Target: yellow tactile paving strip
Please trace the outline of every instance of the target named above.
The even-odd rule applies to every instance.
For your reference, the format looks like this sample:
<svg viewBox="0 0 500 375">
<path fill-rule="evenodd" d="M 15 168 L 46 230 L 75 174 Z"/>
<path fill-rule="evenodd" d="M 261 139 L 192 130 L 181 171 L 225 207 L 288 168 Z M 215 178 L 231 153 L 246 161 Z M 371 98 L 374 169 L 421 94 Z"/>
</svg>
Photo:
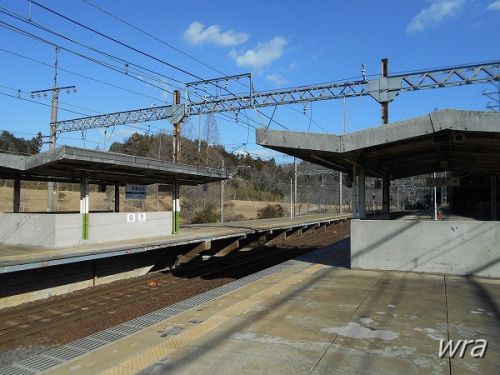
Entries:
<svg viewBox="0 0 500 375">
<path fill-rule="evenodd" d="M 104 375 L 125 374 L 134 374 L 154 364 L 163 358 L 186 346 L 202 336 L 211 332 L 225 323 L 240 316 L 254 307 L 262 303 L 269 298 L 281 293 L 306 280 L 319 270 L 326 266 L 315 264 L 301 270 L 293 267 L 283 272 L 297 271 L 290 276 L 277 280 L 272 275 L 268 276 L 276 280 L 274 284 L 259 284 L 265 288 L 243 300 L 235 299 L 236 303 L 224 308 L 200 323 L 187 328 L 177 335 L 170 337 L 166 341 L 156 342 L 150 342 L 150 345 L 144 345 L 144 350 L 135 350 L 132 356 L 120 362 L 112 364 L 110 368 L 102 371 L 102 362 L 100 369 L 94 368 L 95 372 L 89 366 L 85 370 Z M 83 362 L 93 362 L 91 356 L 102 357 L 104 351 L 108 350 L 111 357 L 113 352 L 111 345 L 67 363 L 61 367 L 49 373 L 58 374 L 76 368 L 84 367 Z M 134 339 L 134 335 L 120 341 L 120 346 L 124 345 L 126 340 Z M 227 295 L 237 294 L 238 290 Z M 243 288 L 252 287 L 251 284 Z M 143 331 L 135 335 L 140 335 Z"/>
</svg>

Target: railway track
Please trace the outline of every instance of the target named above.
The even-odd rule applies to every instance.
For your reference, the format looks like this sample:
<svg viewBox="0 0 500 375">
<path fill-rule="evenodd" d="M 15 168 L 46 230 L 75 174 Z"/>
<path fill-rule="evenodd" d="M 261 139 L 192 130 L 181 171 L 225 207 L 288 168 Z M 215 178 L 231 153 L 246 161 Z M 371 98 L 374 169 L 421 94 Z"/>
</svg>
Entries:
<svg viewBox="0 0 500 375">
<path fill-rule="evenodd" d="M 327 245 L 345 237 L 346 233 L 340 226 L 333 226 L 327 231 L 313 231 L 286 239 L 284 248 L 261 247 L 248 252 L 236 253 L 220 259 L 214 259 L 194 265 L 184 266 L 171 272 L 156 272 L 146 276 L 125 280 L 45 301 L 0 312 L 0 352 L 24 345 L 38 342 L 42 344 L 61 344 L 68 342 L 177 302 L 294 257 L 310 250 L 302 248 L 305 243 L 312 244 L 316 247 Z M 296 243 L 295 249 L 289 247 Z"/>
<path fill-rule="evenodd" d="M 206 279 L 213 279 L 227 271 L 236 270 L 238 274 L 245 275 L 244 268 L 257 264 L 269 264 L 264 261 L 276 258 L 287 258 L 284 253 L 290 253 L 289 249 L 283 249 L 269 253 L 269 249 L 266 249 L 268 253 L 260 256 L 235 257 L 231 263 L 227 264 L 229 260 L 214 262 L 206 268 L 211 268 L 194 277 L 187 278 L 175 277 L 171 273 L 159 274 L 138 280 L 131 280 L 97 291 L 90 291 L 86 293 L 80 293 L 67 299 L 43 303 L 38 306 L 30 306 L 24 309 L 19 309 L 0 315 L 0 321 L 4 327 L 0 332 L 0 350 L 6 348 L 14 346 L 13 344 L 25 342 L 27 338 L 40 333 L 47 332 L 60 326 L 75 325 L 82 320 L 90 321 L 96 319 L 102 319 L 110 312 L 116 311 L 129 304 L 134 303 L 139 304 L 144 301 L 162 294 L 183 291 L 185 295 L 189 295 L 188 290 L 193 289 L 197 290 L 206 283 Z M 235 278 L 226 278 L 225 282 L 229 282 Z M 192 272 L 194 268 L 187 268 L 186 271 Z M 183 274 L 179 270 L 176 274 Z M 203 268 L 202 264 L 199 268 Z"/>
</svg>

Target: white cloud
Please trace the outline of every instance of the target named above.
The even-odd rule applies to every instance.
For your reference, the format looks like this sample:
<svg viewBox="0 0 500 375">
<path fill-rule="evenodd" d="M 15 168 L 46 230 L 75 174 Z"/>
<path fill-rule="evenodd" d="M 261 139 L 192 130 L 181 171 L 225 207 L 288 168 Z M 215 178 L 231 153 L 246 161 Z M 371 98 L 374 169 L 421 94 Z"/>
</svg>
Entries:
<svg viewBox="0 0 500 375">
<path fill-rule="evenodd" d="M 492 10 L 500 11 L 500 0 L 498 0 L 493 2 L 488 5 L 487 9 Z"/>
<path fill-rule="evenodd" d="M 234 50 L 229 53 L 238 66 L 256 69 L 260 69 L 270 64 L 274 61 L 278 59 L 283 55 L 287 40 L 283 37 L 278 36 L 266 42 L 257 44 L 257 46 L 253 49 L 248 50 L 242 54 L 240 54 Z"/>
<path fill-rule="evenodd" d="M 278 86 L 283 86 L 288 84 L 288 82 L 281 74 L 275 73 L 274 74 L 270 74 L 265 77 L 265 79 L 277 85 Z"/>
<path fill-rule="evenodd" d="M 464 6 L 468 0 L 434 0 L 429 6 L 421 10 L 410 22 L 407 26 L 406 31 L 410 34 L 417 33 L 436 26 L 445 21 L 446 19 L 457 15 Z"/>
<path fill-rule="evenodd" d="M 235 46 L 243 43 L 247 41 L 249 37 L 248 33 L 237 32 L 233 30 L 221 31 L 220 25 L 212 25 L 207 27 L 203 24 L 197 21 L 195 21 L 190 24 L 188 28 L 184 33 L 184 39 L 191 44 L 195 45 L 208 44 L 214 44 L 218 46 Z"/>
</svg>

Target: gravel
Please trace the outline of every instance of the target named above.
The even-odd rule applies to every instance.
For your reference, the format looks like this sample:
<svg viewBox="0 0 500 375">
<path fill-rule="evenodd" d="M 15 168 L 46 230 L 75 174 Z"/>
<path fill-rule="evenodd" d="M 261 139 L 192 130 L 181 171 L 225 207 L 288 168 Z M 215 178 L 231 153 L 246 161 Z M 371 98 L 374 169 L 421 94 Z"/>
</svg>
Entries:
<svg viewBox="0 0 500 375">
<path fill-rule="evenodd" d="M 329 226 L 326 231 L 323 229 L 313 232 L 290 236 L 285 240 L 272 241 L 273 247 L 267 247 L 250 251 L 250 257 L 263 253 L 267 254 L 275 252 L 275 255 L 256 262 L 221 271 L 206 278 L 198 276 L 183 277 L 158 273 L 161 283 L 152 285 L 151 280 L 155 276 L 151 274 L 137 278 L 138 282 L 150 285 L 151 295 L 143 294 L 148 298 L 143 298 L 135 303 L 127 303 L 116 309 L 109 309 L 97 314 L 91 309 L 86 309 L 82 303 L 78 321 L 64 322 L 57 326 L 15 342 L 7 343 L 0 347 L 0 367 L 2 367 L 43 352 L 51 348 L 65 344 L 156 310 L 170 305 L 263 269 L 290 259 L 314 249 L 325 246 L 345 238 L 349 235 L 349 221 Z M 60 302 L 72 297 L 74 293 L 66 295 L 54 297 L 44 301 L 36 301 L 38 305 L 50 304 L 55 300 Z M 101 286 L 103 290 L 118 284 L 113 283 Z M 85 298 L 86 290 L 75 292 Z M 165 331 L 165 335 L 171 335 L 176 333 Z M 282 248 L 288 248 L 285 255 Z M 167 292 L 160 292 L 163 287 Z M 149 289 L 145 289 L 145 293 L 149 293 Z M 103 307 L 108 304 L 104 300 Z M 89 289 L 87 293 L 91 291 L 96 289 Z"/>
</svg>

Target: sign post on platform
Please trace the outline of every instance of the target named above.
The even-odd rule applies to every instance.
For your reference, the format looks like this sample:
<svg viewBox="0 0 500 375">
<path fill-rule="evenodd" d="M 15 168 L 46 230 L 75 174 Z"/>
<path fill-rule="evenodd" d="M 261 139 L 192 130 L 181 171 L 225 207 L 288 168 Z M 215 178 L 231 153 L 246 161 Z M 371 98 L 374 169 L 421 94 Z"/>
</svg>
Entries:
<svg viewBox="0 0 500 375">
<path fill-rule="evenodd" d="M 126 187 L 126 191 L 125 198 L 128 199 L 145 199 L 147 194 L 147 185 L 127 184 Z"/>
</svg>

